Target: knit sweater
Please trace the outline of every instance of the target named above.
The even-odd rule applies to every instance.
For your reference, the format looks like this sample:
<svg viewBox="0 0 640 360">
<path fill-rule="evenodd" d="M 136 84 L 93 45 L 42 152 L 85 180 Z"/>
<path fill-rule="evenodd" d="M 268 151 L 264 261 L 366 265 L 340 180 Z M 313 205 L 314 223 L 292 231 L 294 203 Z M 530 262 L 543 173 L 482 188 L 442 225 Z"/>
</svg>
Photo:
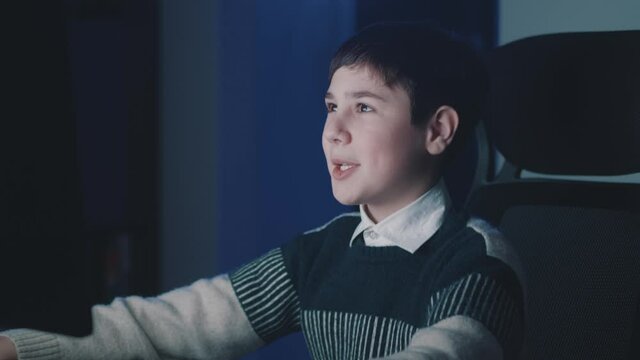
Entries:
<svg viewBox="0 0 640 360">
<path fill-rule="evenodd" d="M 458 315 L 473 318 L 482 324 L 498 339 L 506 358 L 514 358 L 521 345 L 523 321 L 523 296 L 516 272 L 502 260 L 488 254 L 486 238 L 468 225 L 463 217 L 450 215 L 436 234 L 413 254 L 396 247 L 369 247 L 359 244 L 349 247 L 348 239 L 360 220 L 359 216 L 341 216 L 322 229 L 305 234 L 232 273 L 230 278 L 236 293 L 253 327 L 262 339 L 268 342 L 291 332 L 302 330 L 311 353 L 315 359 L 364 359 L 387 356 L 405 349 L 418 329 L 429 327 L 444 319 Z"/>
<path fill-rule="evenodd" d="M 350 238 L 360 218 L 349 215 L 338 217 L 322 228 L 305 234 L 226 275 L 200 281 L 154 298 L 131 297 L 118 299 L 108 306 L 98 306 L 93 309 L 94 329 L 90 337 L 76 338 L 30 330 L 14 330 L 0 334 L 10 337 L 17 346 L 20 359 L 229 359 L 238 357 L 291 332 L 302 330 L 313 359 L 365 359 L 390 355 L 411 348 L 431 348 L 430 341 L 437 347 L 444 343 L 461 345 L 450 353 L 463 354 L 469 337 L 480 334 L 469 354 L 477 355 L 476 351 L 487 337 L 499 344 L 506 359 L 514 358 L 521 345 L 523 322 L 523 294 L 509 248 L 486 223 L 466 221 L 463 217 L 451 214 L 434 236 L 413 254 L 396 247 L 366 247 L 358 242 L 349 247 Z M 454 339 L 456 326 L 478 330 L 460 340 Z M 437 327 L 447 330 L 434 335 L 423 331 Z M 395 357 L 390 359 L 423 357 Z"/>
</svg>

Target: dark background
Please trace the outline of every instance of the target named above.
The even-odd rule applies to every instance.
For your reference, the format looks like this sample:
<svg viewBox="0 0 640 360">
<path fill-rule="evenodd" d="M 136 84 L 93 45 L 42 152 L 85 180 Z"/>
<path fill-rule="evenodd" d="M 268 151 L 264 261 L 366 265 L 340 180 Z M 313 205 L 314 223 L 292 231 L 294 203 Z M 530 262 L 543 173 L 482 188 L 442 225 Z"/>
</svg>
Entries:
<svg viewBox="0 0 640 360">
<path fill-rule="evenodd" d="M 324 121 L 323 95 L 328 85 L 327 65 L 335 48 L 358 29 L 380 20 L 430 20 L 468 39 L 480 49 L 496 45 L 496 1 L 393 1 L 389 0 L 245 1 L 60 0 L 56 1 L 23 1 L 4 6 L 3 17 L 7 17 L 3 55 L 10 63 L 4 67 L 4 87 L 10 95 L 2 104 L 3 147 L 1 196 L 0 269 L 10 285 L 3 288 L 0 326 L 36 326 L 69 332 L 79 331 L 88 303 L 106 302 L 119 295 L 151 295 L 232 269 L 305 230 L 319 226 L 345 210 L 333 199 L 319 139 Z M 308 358 L 301 335 L 295 335 L 248 357 L 252 359 L 283 358 Z M 473 173 L 473 149 L 452 177 L 449 184 L 454 200 L 461 202 Z"/>
</svg>

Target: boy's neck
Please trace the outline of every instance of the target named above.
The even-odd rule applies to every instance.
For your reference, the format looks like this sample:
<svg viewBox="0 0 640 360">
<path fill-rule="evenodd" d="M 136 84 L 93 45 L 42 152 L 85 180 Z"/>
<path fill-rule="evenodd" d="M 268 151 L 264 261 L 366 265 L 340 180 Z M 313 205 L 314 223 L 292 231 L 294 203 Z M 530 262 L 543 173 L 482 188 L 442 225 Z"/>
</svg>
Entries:
<svg viewBox="0 0 640 360">
<path fill-rule="evenodd" d="M 368 217 L 376 224 L 382 221 L 394 213 L 410 204 L 419 198 L 428 191 L 432 189 L 436 185 L 438 181 L 429 181 L 425 186 L 415 190 L 405 197 L 396 201 L 385 201 L 378 203 L 373 203 L 363 204 Z"/>
</svg>

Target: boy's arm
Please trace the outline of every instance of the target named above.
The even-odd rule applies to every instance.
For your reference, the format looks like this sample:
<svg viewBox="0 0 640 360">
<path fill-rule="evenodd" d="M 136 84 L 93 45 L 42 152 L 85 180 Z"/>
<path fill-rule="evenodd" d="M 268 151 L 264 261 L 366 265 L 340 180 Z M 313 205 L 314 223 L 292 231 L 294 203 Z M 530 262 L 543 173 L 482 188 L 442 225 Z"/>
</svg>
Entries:
<svg viewBox="0 0 640 360">
<path fill-rule="evenodd" d="M 524 331 L 524 307 L 521 283 L 515 271 L 509 266 L 492 256 L 475 265 L 469 264 L 470 268 L 468 273 L 431 296 L 427 314 L 427 326 L 415 333 L 408 347 L 401 352 L 384 359 L 386 360 L 443 359 L 449 360 L 458 359 L 514 359 L 518 356 Z M 449 284 L 448 279 L 441 284 Z M 471 271 L 474 267 L 477 271 Z"/>
<path fill-rule="evenodd" d="M 128 297 L 114 300 L 109 306 L 97 306 L 93 308 L 93 333 L 83 339 L 31 330 L 11 330 L 0 334 L 9 337 L 16 346 L 19 360 L 32 359 L 44 360 L 55 359 L 185 359 L 220 359 L 235 358 L 258 348 L 264 344 L 252 328 L 232 288 L 227 275 L 221 275 L 211 279 L 201 280 L 188 287 L 177 289 L 155 298 Z"/>
<path fill-rule="evenodd" d="M 409 345 L 405 350 L 379 360 L 452 360 L 456 359 L 499 360 L 503 359 L 503 353 L 500 344 L 490 331 L 478 321 L 466 316 L 457 315 L 443 320 L 429 327 L 421 329 L 413 336 Z"/>
<path fill-rule="evenodd" d="M 515 359 L 519 351 L 523 333 L 522 306 L 521 298 L 514 293 L 515 289 L 487 274 L 473 273 L 465 276 L 432 296 L 427 316 L 429 325 L 418 330 L 413 336 L 408 346 L 402 351 L 384 359 L 386 360 L 421 360 L 498 359 Z"/>
</svg>

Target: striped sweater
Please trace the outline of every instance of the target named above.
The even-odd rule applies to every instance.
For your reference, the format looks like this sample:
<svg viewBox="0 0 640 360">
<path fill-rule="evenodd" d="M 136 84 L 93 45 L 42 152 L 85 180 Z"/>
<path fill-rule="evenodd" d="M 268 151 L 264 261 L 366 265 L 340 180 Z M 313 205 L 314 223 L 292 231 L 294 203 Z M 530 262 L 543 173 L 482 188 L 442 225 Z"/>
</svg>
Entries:
<svg viewBox="0 0 640 360">
<path fill-rule="evenodd" d="M 397 247 L 366 247 L 357 241 L 350 248 L 349 238 L 361 218 L 354 216 L 339 217 L 319 230 L 304 234 L 287 244 L 238 269 L 230 275 L 231 284 L 254 330 L 266 343 L 294 331 L 302 331 L 314 359 L 364 359 L 387 356 L 405 349 L 418 329 L 429 327 L 444 319 L 459 315 L 475 319 L 493 334 L 501 346 L 506 359 L 515 358 L 520 348 L 523 334 L 523 295 L 516 271 L 508 265 L 512 255 L 499 242 L 499 236 L 483 223 L 469 222 L 457 215 L 450 215 L 436 234 L 413 255 Z"/>
<path fill-rule="evenodd" d="M 366 247 L 357 241 L 349 247 L 350 238 L 360 217 L 341 216 L 320 229 L 302 235 L 228 275 L 224 274 L 151 298 L 133 296 L 115 299 L 110 305 L 98 305 L 93 308 L 93 334 L 79 338 L 19 328 L 0 333 L 15 343 L 20 360 L 203 359 L 236 359 L 290 332 L 303 331 L 313 359 L 366 359 L 383 356 L 386 360 L 433 359 L 491 358 L 514 358 L 521 344 L 523 324 L 522 292 L 509 249 L 497 233 L 484 223 L 449 215 L 438 231 L 413 254 L 396 247 Z"/>
</svg>

